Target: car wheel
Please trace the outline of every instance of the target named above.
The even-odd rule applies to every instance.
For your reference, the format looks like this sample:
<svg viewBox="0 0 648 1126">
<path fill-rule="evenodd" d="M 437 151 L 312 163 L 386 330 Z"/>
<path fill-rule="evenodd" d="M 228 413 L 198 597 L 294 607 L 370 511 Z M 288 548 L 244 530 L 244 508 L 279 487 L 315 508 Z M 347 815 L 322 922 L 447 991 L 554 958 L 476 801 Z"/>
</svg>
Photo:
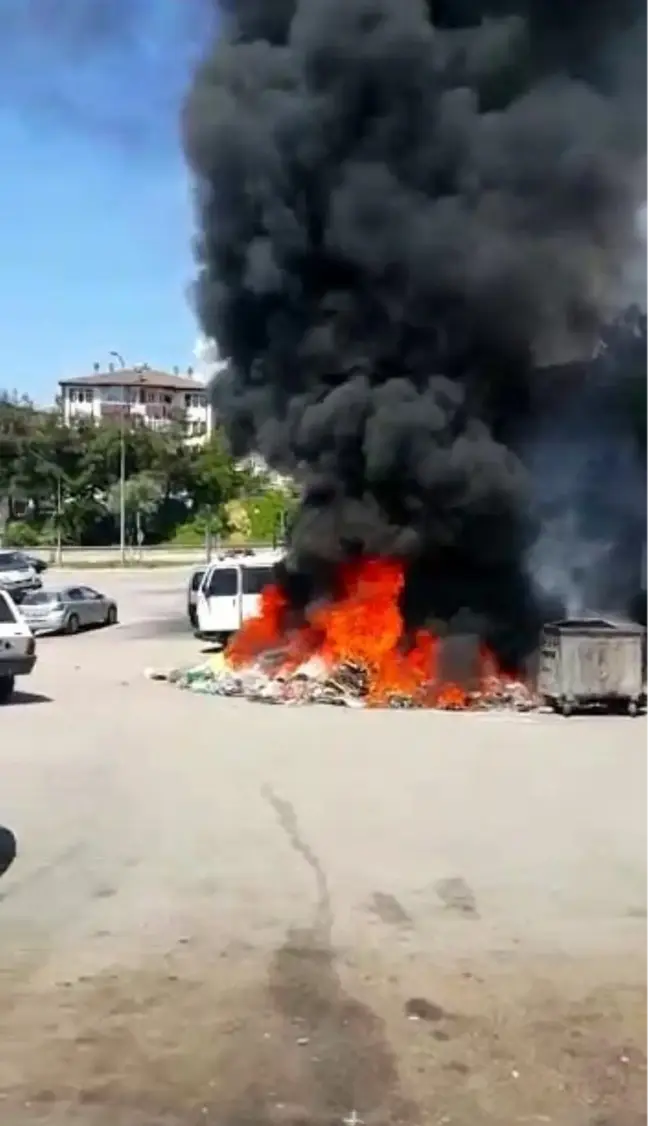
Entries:
<svg viewBox="0 0 648 1126">
<path fill-rule="evenodd" d="M 116 607 L 111 605 L 108 609 L 105 621 L 105 626 L 114 626 L 117 622 L 117 611 Z"/>
<path fill-rule="evenodd" d="M 79 617 L 75 614 L 71 614 L 67 620 L 65 627 L 65 632 L 68 634 L 74 634 L 79 631 L 80 626 L 80 622 Z"/>
<path fill-rule="evenodd" d="M 15 678 L 11 676 L 0 676 L 0 705 L 8 703 L 12 696 L 14 690 Z"/>
<path fill-rule="evenodd" d="M 4 826 L 0 826 L 0 877 L 9 869 L 16 858 L 17 846 L 15 835 L 11 830 Z"/>
</svg>

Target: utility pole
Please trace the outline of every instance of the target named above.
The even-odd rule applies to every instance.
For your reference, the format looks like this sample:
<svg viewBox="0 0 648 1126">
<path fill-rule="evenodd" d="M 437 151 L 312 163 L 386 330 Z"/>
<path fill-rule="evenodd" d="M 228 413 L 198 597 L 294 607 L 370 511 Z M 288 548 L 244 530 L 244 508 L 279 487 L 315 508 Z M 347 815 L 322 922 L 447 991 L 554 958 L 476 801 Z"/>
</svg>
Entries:
<svg viewBox="0 0 648 1126">
<path fill-rule="evenodd" d="M 125 429 L 126 403 L 126 386 L 122 381 L 122 408 L 120 422 L 120 463 L 119 486 L 119 529 L 120 561 L 123 566 L 126 561 L 126 452 Z M 126 367 L 123 356 L 118 352 L 113 350 L 109 354 L 117 359 L 123 372 Z"/>
<path fill-rule="evenodd" d="M 57 527 L 56 538 L 56 562 L 59 567 L 62 565 L 62 531 L 61 527 L 62 515 L 62 489 L 61 472 L 59 468 L 57 475 L 57 518 L 56 523 Z"/>
</svg>

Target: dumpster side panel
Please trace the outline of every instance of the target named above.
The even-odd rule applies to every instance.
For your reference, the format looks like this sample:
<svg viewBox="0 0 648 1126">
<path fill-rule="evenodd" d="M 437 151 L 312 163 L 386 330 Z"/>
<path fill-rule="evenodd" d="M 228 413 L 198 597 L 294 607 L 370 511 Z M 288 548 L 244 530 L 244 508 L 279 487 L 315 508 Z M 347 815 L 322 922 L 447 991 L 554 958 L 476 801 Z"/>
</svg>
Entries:
<svg viewBox="0 0 648 1126">
<path fill-rule="evenodd" d="M 541 647 L 537 683 L 539 696 L 549 699 L 558 699 L 563 693 L 561 679 L 561 653 L 560 640 L 557 634 L 544 635 Z"/>
<path fill-rule="evenodd" d="M 562 637 L 563 681 L 565 694 L 575 699 L 616 697 L 635 698 L 641 694 L 641 642 L 639 636 L 597 636 L 578 635 Z"/>
</svg>

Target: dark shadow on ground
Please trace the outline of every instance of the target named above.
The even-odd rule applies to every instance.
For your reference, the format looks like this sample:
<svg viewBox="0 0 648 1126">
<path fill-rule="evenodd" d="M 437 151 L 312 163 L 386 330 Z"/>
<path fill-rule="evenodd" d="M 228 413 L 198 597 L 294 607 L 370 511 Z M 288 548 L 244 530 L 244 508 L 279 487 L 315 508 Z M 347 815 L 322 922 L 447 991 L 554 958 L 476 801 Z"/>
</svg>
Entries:
<svg viewBox="0 0 648 1126">
<path fill-rule="evenodd" d="M 184 614 L 171 617 L 141 621 L 130 624 L 124 623 L 120 625 L 120 635 L 134 639 L 145 639 L 161 637 L 185 637 L 189 638 L 193 636 L 193 632 Z"/>
<path fill-rule="evenodd" d="M 16 690 L 12 696 L 7 706 L 11 707 L 25 705 L 52 703 L 52 699 L 44 694 L 24 691 Z"/>
</svg>

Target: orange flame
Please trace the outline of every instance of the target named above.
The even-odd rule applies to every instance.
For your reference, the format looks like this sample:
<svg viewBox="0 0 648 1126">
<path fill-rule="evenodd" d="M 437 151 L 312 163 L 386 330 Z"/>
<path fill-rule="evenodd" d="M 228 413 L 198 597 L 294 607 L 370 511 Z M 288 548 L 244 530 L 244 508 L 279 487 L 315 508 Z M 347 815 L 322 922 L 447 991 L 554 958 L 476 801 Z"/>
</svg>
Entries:
<svg viewBox="0 0 648 1126">
<path fill-rule="evenodd" d="M 312 609 L 307 623 L 293 630 L 286 629 L 288 605 L 284 592 L 276 585 L 268 585 L 261 595 L 259 615 L 245 622 L 228 647 L 227 658 L 233 666 L 240 667 L 273 650 L 278 652 L 276 672 L 284 674 L 296 668 L 315 655 L 331 670 L 345 662 L 355 662 L 365 668 L 368 676 L 368 702 L 379 705 L 396 696 L 408 697 L 421 706 L 464 708 L 470 703 L 471 689 L 456 683 L 439 680 L 439 639 L 426 630 L 419 630 L 406 647 L 404 643 L 404 626 L 398 600 L 404 584 L 404 565 L 395 559 L 367 558 L 340 566 L 340 595 L 334 600 Z M 479 682 L 496 674 L 495 661 L 484 651 L 480 656 Z"/>
</svg>

